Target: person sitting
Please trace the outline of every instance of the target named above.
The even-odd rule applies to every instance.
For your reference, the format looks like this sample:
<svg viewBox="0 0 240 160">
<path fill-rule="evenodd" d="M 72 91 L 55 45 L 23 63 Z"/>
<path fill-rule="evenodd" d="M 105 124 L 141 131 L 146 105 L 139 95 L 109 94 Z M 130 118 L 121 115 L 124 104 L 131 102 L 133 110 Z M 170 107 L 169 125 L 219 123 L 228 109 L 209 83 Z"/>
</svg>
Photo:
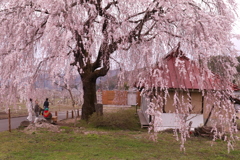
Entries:
<svg viewBox="0 0 240 160">
<path fill-rule="evenodd" d="M 43 115 L 44 111 L 44 109 L 40 107 L 39 108 L 39 115 Z"/>
<path fill-rule="evenodd" d="M 52 115 L 49 110 L 50 109 L 46 108 L 45 109 L 43 113 L 44 118 L 47 120 L 51 120 L 52 116 Z"/>
</svg>

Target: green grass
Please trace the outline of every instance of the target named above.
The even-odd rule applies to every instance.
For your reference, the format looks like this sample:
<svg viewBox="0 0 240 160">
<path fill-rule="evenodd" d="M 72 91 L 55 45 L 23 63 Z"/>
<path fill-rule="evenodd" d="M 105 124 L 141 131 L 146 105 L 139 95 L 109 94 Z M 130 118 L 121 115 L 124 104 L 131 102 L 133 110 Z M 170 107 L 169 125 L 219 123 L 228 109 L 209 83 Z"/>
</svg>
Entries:
<svg viewBox="0 0 240 160">
<path fill-rule="evenodd" d="M 166 160 L 187 160 L 191 159 L 198 160 L 238 160 L 240 156 L 240 141 L 234 142 L 234 149 L 228 154 L 227 143 L 221 140 L 212 143 L 210 139 L 198 137 L 190 137 L 185 144 L 186 151 L 184 152 L 180 151 L 180 142 L 176 140 L 172 133 L 162 132 L 157 135 L 157 143 L 149 139 L 152 134 L 148 134 L 147 129 L 141 129 L 139 124 L 136 122 L 134 108 L 128 108 L 130 109 L 118 110 L 112 114 L 107 113 L 104 122 L 109 121 L 114 121 L 108 125 L 98 126 L 91 121 L 88 124 L 84 121 L 79 121 L 75 129 L 70 123 L 65 126 L 60 126 L 61 132 L 55 133 L 42 129 L 31 134 L 27 134 L 19 130 L 13 130 L 13 132 L 0 132 L 0 160 L 24 160 L 28 159 L 45 160 L 86 160 L 104 160 L 108 159 L 119 160 L 157 160 L 161 159 Z M 124 123 L 129 123 L 130 128 L 122 128 Z M 127 115 L 134 123 L 129 122 L 126 117 Z"/>
<path fill-rule="evenodd" d="M 221 141 L 215 142 L 213 146 L 210 145 L 210 141 L 207 139 L 196 137 L 189 138 L 186 144 L 186 152 L 184 153 L 180 151 L 179 142 L 175 140 L 171 133 L 162 133 L 158 135 L 158 142 L 154 142 L 148 139 L 149 135 L 146 131 L 105 131 L 104 133 L 98 132 L 94 134 L 87 134 L 70 132 L 68 133 L 63 132 L 59 133 L 45 132 L 37 132 L 34 134 L 29 135 L 15 130 L 11 133 L 7 132 L 1 132 L 0 147 L 0 159 L 16 159 L 20 160 L 31 159 L 64 159 L 68 160 L 89 159 L 99 160 L 112 159 L 137 159 L 141 160 L 152 159 L 166 159 L 173 160 L 177 159 L 181 160 L 190 159 L 198 160 L 227 159 L 237 160 L 240 156 L 240 142 L 235 143 L 235 150 L 227 154 L 226 142 Z"/>
</svg>

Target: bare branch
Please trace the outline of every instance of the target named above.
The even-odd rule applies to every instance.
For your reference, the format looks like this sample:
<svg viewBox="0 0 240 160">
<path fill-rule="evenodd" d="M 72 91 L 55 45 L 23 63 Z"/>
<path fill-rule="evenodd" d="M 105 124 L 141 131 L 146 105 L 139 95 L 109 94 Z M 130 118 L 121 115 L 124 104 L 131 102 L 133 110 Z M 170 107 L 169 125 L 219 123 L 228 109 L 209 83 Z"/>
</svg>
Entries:
<svg viewBox="0 0 240 160">
<path fill-rule="evenodd" d="M 47 57 L 45 58 L 41 61 L 39 63 L 35 72 L 33 76 L 34 78 L 34 80 L 37 76 L 38 72 L 40 69 L 43 63 L 51 59 L 56 58 L 56 56 L 50 56 L 52 57 Z M 59 57 L 59 56 L 58 55 L 58 57 Z"/>
<path fill-rule="evenodd" d="M 176 35 L 168 31 L 163 31 L 163 32 L 168 34 L 172 36 L 172 37 L 181 38 L 183 36 Z"/>
<path fill-rule="evenodd" d="M 44 10 L 36 9 L 35 12 L 37 12 L 44 13 L 49 15 L 50 13 L 49 14 L 48 10 L 42 11 Z"/>
<path fill-rule="evenodd" d="M 125 20 L 127 21 L 134 17 L 137 17 L 138 16 L 146 13 L 146 11 L 142 11 L 144 12 L 140 12 L 131 16 L 130 16 Z"/>
<path fill-rule="evenodd" d="M 112 5 L 114 5 L 118 4 L 118 1 L 112 1 L 114 2 L 109 2 L 107 6 L 105 7 L 103 12 L 105 13 L 107 9 L 108 10 Z"/>
<path fill-rule="evenodd" d="M 84 47 L 82 38 L 80 34 L 79 34 L 77 30 L 75 30 L 75 34 L 76 40 L 77 41 L 76 48 L 73 52 L 74 52 L 75 61 L 72 63 L 71 64 L 71 65 L 76 66 L 77 64 L 78 62 L 81 68 L 83 68 L 84 67 L 84 63 L 83 58 L 88 56 L 88 52 L 86 51 Z"/>
<path fill-rule="evenodd" d="M 199 10 L 201 10 L 201 8 L 195 4 L 194 4 L 190 2 L 188 2 L 188 4 L 198 9 Z"/>
</svg>

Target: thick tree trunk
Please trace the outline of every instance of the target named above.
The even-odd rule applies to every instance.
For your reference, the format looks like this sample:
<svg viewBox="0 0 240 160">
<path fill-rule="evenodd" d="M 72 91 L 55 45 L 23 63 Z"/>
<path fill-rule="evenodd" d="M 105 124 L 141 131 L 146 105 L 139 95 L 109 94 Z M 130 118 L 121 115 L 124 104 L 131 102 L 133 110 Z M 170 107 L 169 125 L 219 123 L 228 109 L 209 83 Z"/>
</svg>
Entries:
<svg viewBox="0 0 240 160">
<path fill-rule="evenodd" d="M 86 78 L 82 77 L 83 91 L 84 93 L 83 98 L 84 102 L 82 108 L 82 112 L 81 119 L 85 120 L 87 121 L 90 115 L 92 115 L 95 111 L 96 95 L 96 80 L 94 79 Z"/>
</svg>

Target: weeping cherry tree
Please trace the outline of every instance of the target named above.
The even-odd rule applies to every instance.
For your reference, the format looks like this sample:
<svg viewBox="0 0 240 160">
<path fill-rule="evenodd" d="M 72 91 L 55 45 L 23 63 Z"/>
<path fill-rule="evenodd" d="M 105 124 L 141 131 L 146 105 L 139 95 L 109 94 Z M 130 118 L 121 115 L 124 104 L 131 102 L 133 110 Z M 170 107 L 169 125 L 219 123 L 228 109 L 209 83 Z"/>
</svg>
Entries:
<svg viewBox="0 0 240 160">
<path fill-rule="evenodd" d="M 146 72 L 157 63 L 161 64 L 161 58 L 180 43 L 180 49 L 192 60 L 207 70 L 207 63 L 210 56 L 223 55 L 231 56 L 233 63 L 236 62 L 234 58 L 235 51 L 231 40 L 235 35 L 231 33 L 236 17 L 236 2 L 233 0 L 211 0 L 207 1 L 193 0 L 116 0 L 5 0 L 1 0 L 0 5 L 0 78 L 1 88 L 0 86 L 1 99 L 7 99 L 12 102 L 15 98 L 17 93 L 23 99 L 27 99 L 34 94 L 34 83 L 38 76 L 42 72 L 46 72 L 53 77 L 59 74 L 64 75 L 66 80 L 71 77 L 69 71 L 73 69 L 81 78 L 83 87 L 84 101 L 82 108 L 82 119 L 87 120 L 95 111 L 94 103 L 96 102 L 96 81 L 98 77 L 105 76 L 111 67 L 121 66 L 122 70 L 134 71 L 139 68 Z M 225 78 L 230 81 L 234 72 L 233 66 L 228 65 Z M 130 84 L 137 81 L 137 76 L 133 74 L 129 79 Z M 149 86 L 149 91 L 155 86 Z M 160 82 L 162 77 L 158 77 Z"/>
</svg>

